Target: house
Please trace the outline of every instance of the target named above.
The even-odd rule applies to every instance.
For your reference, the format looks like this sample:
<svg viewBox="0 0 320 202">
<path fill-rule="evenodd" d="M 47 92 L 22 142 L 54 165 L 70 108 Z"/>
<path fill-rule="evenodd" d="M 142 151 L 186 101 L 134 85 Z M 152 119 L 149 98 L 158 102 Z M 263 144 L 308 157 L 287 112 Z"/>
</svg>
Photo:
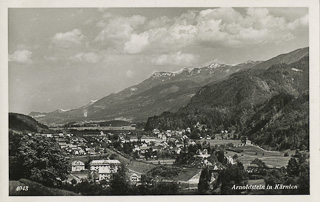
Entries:
<svg viewBox="0 0 320 202">
<path fill-rule="evenodd" d="M 99 181 L 104 180 L 105 180 L 109 181 L 113 176 L 113 174 L 117 173 L 119 169 L 120 165 L 120 161 L 116 160 L 94 160 L 90 162 L 90 171 L 98 174 L 98 177 L 97 177 Z"/>
<path fill-rule="evenodd" d="M 203 149 L 202 152 L 199 148 L 196 153 L 195 157 L 206 158 L 207 158 L 211 155 L 210 154 L 209 155 L 207 149 Z"/>
<path fill-rule="evenodd" d="M 43 136 L 48 138 L 52 138 L 54 136 L 51 134 L 40 134 Z"/>
<path fill-rule="evenodd" d="M 85 165 L 82 161 L 76 160 L 77 161 L 73 161 L 72 164 L 72 172 L 85 170 Z"/>
<path fill-rule="evenodd" d="M 231 156 L 227 156 L 229 157 L 226 157 L 227 161 L 227 163 L 232 164 L 232 165 L 235 164 L 235 163 L 232 157 Z"/>
<path fill-rule="evenodd" d="M 138 142 L 139 138 L 138 140 L 138 137 L 131 137 L 130 140 L 130 142 Z"/>
<path fill-rule="evenodd" d="M 158 129 L 153 129 L 153 134 L 158 135 L 160 132 Z"/>
<path fill-rule="evenodd" d="M 156 141 L 155 137 L 151 137 L 143 135 L 141 138 L 141 142 L 147 142 L 145 143 L 154 142 Z"/>
<path fill-rule="evenodd" d="M 141 181 L 141 174 L 140 176 L 135 173 L 134 172 L 131 176 L 130 174 L 129 180 L 130 178 L 130 182 L 133 184 L 136 184 Z"/>
<path fill-rule="evenodd" d="M 180 147 L 176 147 L 175 146 L 174 151 L 176 154 L 180 154 L 181 152 L 181 148 Z"/>
<path fill-rule="evenodd" d="M 132 170 L 128 170 L 130 171 L 125 174 L 127 175 L 129 179 L 131 184 L 136 185 L 141 182 L 141 175 L 143 174 Z"/>
<path fill-rule="evenodd" d="M 85 148 L 85 149 L 87 153 L 87 154 L 91 155 L 95 155 L 96 153 L 94 149 L 92 148 Z"/>
<path fill-rule="evenodd" d="M 80 155 L 85 155 L 86 154 L 84 150 L 82 148 L 78 148 L 79 154 Z"/>
<path fill-rule="evenodd" d="M 167 136 L 165 135 L 163 135 L 161 139 L 163 139 L 161 140 L 166 142 L 167 140 Z"/>
<path fill-rule="evenodd" d="M 62 149 L 67 147 L 67 143 L 65 142 L 58 142 L 58 143 L 60 147 L 61 149 L 62 147 Z"/>
</svg>

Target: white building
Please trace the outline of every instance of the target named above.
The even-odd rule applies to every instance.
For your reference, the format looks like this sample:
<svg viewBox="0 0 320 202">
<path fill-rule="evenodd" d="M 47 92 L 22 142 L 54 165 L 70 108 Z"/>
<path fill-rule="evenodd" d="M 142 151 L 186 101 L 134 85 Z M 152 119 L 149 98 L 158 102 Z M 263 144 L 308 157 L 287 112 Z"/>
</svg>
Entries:
<svg viewBox="0 0 320 202">
<path fill-rule="evenodd" d="M 113 174 L 117 173 L 119 169 L 120 165 L 120 161 L 116 160 L 94 160 L 90 162 L 90 169 L 93 173 L 94 172 L 98 173 L 98 180 L 110 180 Z"/>
<path fill-rule="evenodd" d="M 72 164 L 72 172 L 85 170 L 85 165 L 82 161 L 76 160 L 77 161 L 73 161 Z"/>
<path fill-rule="evenodd" d="M 153 129 L 153 134 L 157 135 L 161 132 L 160 131 L 159 129 Z"/>
<path fill-rule="evenodd" d="M 235 164 L 235 163 L 232 157 L 230 156 L 226 157 L 227 159 L 227 163 L 232 164 L 232 165 Z"/>
</svg>

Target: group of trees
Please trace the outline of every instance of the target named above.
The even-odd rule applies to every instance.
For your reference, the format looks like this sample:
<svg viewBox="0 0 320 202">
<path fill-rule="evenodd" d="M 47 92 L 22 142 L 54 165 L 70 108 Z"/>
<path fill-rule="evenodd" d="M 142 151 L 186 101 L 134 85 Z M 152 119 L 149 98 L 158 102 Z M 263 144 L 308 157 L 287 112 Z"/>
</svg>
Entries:
<svg viewBox="0 0 320 202">
<path fill-rule="evenodd" d="M 47 186 L 55 186 L 59 185 L 62 181 L 66 179 L 71 169 L 71 163 L 67 160 L 66 155 L 60 148 L 57 142 L 53 139 L 40 136 L 36 137 L 20 134 L 14 134 L 13 132 L 9 132 L 9 180 L 18 180 L 24 178 L 32 180 L 43 184 Z"/>
<path fill-rule="evenodd" d="M 277 184 L 290 185 L 297 185 L 297 189 L 283 189 L 285 190 L 277 189 L 272 189 L 267 191 L 267 193 L 272 194 L 309 194 L 310 190 L 310 170 L 308 158 L 307 154 L 296 151 L 296 154 L 292 157 L 290 159 L 286 168 L 282 168 L 278 170 L 274 170 L 268 171 L 266 177 L 264 178 L 266 185 L 274 186 Z"/>
<path fill-rule="evenodd" d="M 262 178 L 264 179 L 266 187 L 269 186 L 274 187 L 278 184 L 281 185 L 288 185 L 297 186 L 297 188 L 289 189 L 267 189 L 263 190 L 265 194 L 309 194 L 310 183 L 309 164 L 308 156 L 306 153 L 302 153 L 297 150 L 295 155 L 290 159 L 287 166 L 279 169 L 267 169 Z M 232 189 L 233 186 L 242 186 L 247 184 L 249 177 L 247 172 L 244 168 L 243 164 L 239 161 L 235 164 L 222 163 L 225 168 L 219 171 L 216 171 L 218 178 L 213 182 L 212 178 L 214 172 L 209 167 L 205 167 L 202 171 L 200 177 L 198 186 L 198 190 L 200 194 L 211 194 L 218 193 L 213 190 L 219 188 L 218 194 L 241 194 L 242 190 L 236 189 Z M 261 168 L 269 168 L 261 159 L 255 159 L 251 162 Z M 217 159 L 222 159 L 222 157 L 217 157 Z"/>
<path fill-rule="evenodd" d="M 247 172 L 246 172 L 242 163 L 240 162 L 235 163 L 237 164 L 226 164 L 225 169 L 222 170 L 215 174 L 218 176 L 214 176 L 214 172 L 207 167 L 202 170 L 199 181 L 198 186 L 198 190 L 200 194 L 212 194 L 215 188 L 221 187 L 220 188 L 219 194 L 224 194 L 228 195 L 233 194 L 240 194 L 241 190 L 238 190 L 232 189 L 232 186 L 236 185 L 245 185 L 248 178 Z"/>
</svg>

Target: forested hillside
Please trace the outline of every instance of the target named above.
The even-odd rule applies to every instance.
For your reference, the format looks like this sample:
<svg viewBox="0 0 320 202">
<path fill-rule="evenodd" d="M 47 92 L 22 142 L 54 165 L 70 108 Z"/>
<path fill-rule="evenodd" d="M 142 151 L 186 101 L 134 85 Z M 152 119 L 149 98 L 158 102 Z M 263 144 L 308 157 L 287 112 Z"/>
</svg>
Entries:
<svg viewBox="0 0 320 202">
<path fill-rule="evenodd" d="M 237 133 L 247 136 L 254 142 L 258 144 L 276 149 L 301 148 L 308 148 L 309 118 L 309 58 L 306 56 L 298 61 L 288 65 L 283 63 L 273 65 L 266 69 L 260 69 L 256 71 L 244 71 L 231 75 L 229 79 L 206 86 L 200 89 L 187 106 L 182 108 L 176 113 L 172 113 L 166 112 L 159 116 L 150 117 L 146 125 L 146 130 L 150 130 L 154 128 L 165 129 L 184 128 L 189 127 L 199 122 L 207 125 L 214 131 L 230 129 L 235 129 Z"/>
</svg>

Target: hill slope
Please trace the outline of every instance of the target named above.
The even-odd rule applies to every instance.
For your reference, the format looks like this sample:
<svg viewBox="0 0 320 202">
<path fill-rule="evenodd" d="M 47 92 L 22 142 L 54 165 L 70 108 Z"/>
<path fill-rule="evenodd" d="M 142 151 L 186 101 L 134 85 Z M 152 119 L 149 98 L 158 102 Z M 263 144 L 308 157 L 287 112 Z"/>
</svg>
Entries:
<svg viewBox="0 0 320 202">
<path fill-rule="evenodd" d="M 129 87 L 118 93 L 109 95 L 95 102 L 92 102 L 80 108 L 71 110 L 58 110 L 48 113 L 31 112 L 30 115 L 40 122 L 47 123 L 63 123 L 71 121 L 98 120 L 104 120 L 117 119 L 145 121 L 149 116 L 161 114 L 164 111 L 175 111 L 189 102 L 191 98 L 201 86 L 211 82 L 217 82 L 223 80 L 233 73 L 247 69 L 261 62 L 250 61 L 236 65 L 228 65 L 212 63 L 205 67 L 199 68 L 184 68 L 175 72 L 156 72 L 149 78 L 140 83 L 140 84 Z"/>
<path fill-rule="evenodd" d="M 187 105 L 193 96 L 202 86 L 207 85 L 210 87 L 215 84 L 219 84 L 231 76 L 234 82 L 242 82 L 243 85 L 233 86 L 242 92 L 237 96 L 246 96 L 246 87 L 253 84 L 249 82 L 258 82 L 245 78 L 245 76 L 259 74 L 273 65 L 284 63 L 285 64 L 291 64 L 299 60 L 308 54 L 309 48 L 302 48 L 289 53 L 280 55 L 263 62 L 249 61 L 236 65 L 229 65 L 213 63 L 201 68 L 184 68 L 175 72 L 156 72 L 149 78 L 138 84 L 125 89 L 118 93 L 109 95 L 97 101 L 88 104 L 78 109 L 66 110 L 58 110 L 48 113 L 31 112 L 30 115 L 40 122 L 48 124 L 53 123 L 63 123 L 75 121 L 106 120 L 117 119 L 132 121 L 146 121 L 149 116 L 159 115 L 165 111 L 175 112 L 181 107 Z M 215 102 L 222 92 L 216 91 Z M 264 86 L 263 82 L 256 85 Z M 239 87 L 245 87 L 242 91 Z M 247 91 L 249 97 L 251 92 Z M 196 97 L 192 102 L 196 102 Z M 219 99 L 223 101 L 226 99 Z"/>
<path fill-rule="evenodd" d="M 9 196 L 78 196 L 80 195 L 73 192 L 54 188 L 50 188 L 43 185 L 39 183 L 35 182 L 26 179 L 22 179 L 18 181 L 9 181 Z"/>
<path fill-rule="evenodd" d="M 14 131 L 17 132 L 48 132 L 49 130 L 47 126 L 40 123 L 31 117 L 26 115 L 14 113 L 9 113 L 9 129 Z"/>
<path fill-rule="evenodd" d="M 198 122 L 208 124 L 212 129 L 217 131 L 232 128 L 234 128 L 243 135 L 249 135 L 252 140 L 261 145 L 268 145 L 278 149 L 283 149 L 293 145 L 291 143 L 295 141 L 294 147 L 308 147 L 307 141 L 300 141 L 308 135 L 308 116 L 309 72 L 309 58 L 306 56 L 299 60 L 288 65 L 282 63 L 273 65 L 267 69 L 261 68 L 253 71 L 253 69 L 233 74 L 227 79 L 218 83 L 213 83 L 201 88 L 186 107 L 182 108 L 175 113 L 164 113 L 160 116 L 150 117 L 146 126 L 146 130 L 150 130 L 154 128 L 167 129 L 190 127 Z M 268 142 L 265 136 L 270 133 L 274 134 L 269 142 Z M 304 120 L 297 125 L 297 122 L 289 122 L 297 119 Z M 292 140 L 297 138 L 290 132 L 295 132 L 300 140 Z M 283 129 L 291 128 L 291 130 L 283 130 Z M 294 58 L 287 56 L 283 58 Z M 292 53 L 296 56 L 296 51 Z"/>
</svg>

